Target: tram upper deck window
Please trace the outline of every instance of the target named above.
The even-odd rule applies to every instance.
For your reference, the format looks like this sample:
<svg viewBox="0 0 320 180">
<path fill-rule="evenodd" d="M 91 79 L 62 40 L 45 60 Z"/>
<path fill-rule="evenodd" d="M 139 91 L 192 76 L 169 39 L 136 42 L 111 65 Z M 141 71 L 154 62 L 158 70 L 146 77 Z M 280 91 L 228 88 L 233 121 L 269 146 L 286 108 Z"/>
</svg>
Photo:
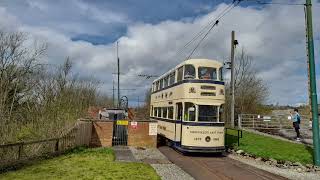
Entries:
<svg viewBox="0 0 320 180">
<path fill-rule="evenodd" d="M 193 65 L 185 65 L 184 78 L 185 79 L 194 79 L 195 77 L 195 69 Z"/>
<path fill-rule="evenodd" d="M 160 89 L 163 89 L 163 79 L 161 79 L 160 82 Z"/>
<path fill-rule="evenodd" d="M 223 68 L 221 68 L 223 67 L 219 68 L 219 80 L 222 81 L 223 81 Z"/>
<path fill-rule="evenodd" d="M 199 67 L 198 72 L 199 79 L 217 80 L 217 69 L 212 67 Z"/>
<path fill-rule="evenodd" d="M 205 105 L 199 105 L 198 117 L 198 121 L 213 122 L 217 122 L 218 120 L 217 116 L 218 112 L 218 108 L 217 106 Z"/>
<path fill-rule="evenodd" d="M 183 66 L 179 68 L 178 67 L 177 74 L 177 80 L 178 82 L 182 80 L 183 76 Z"/>
<path fill-rule="evenodd" d="M 158 80 L 156 83 L 156 90 L 159 90 L 160 88 L 160 82 Z"/>
<path fill-rule="evenodd" d="M 195 121 L 195 117 L 196 111 L 195 105 L 192 103 L 186 102 L 185 105 L 184 120 L 187 121 Z"/>
<path fill-rule="evenodd" d="M 170 73 L 169 77 L 170 75 L 169 81 L 169 85 L 170 85 L 174 84 L 175 80 L 175 72 L 174 72 Z"/>
<path fill-rule="evenodd" d="M 167 76 L 165 77 L 163 83 L 164 81 L 164 86 L 162 87 L 166 88 L 168 86 L 168 82 L 169 76 Z"/>
</svg>

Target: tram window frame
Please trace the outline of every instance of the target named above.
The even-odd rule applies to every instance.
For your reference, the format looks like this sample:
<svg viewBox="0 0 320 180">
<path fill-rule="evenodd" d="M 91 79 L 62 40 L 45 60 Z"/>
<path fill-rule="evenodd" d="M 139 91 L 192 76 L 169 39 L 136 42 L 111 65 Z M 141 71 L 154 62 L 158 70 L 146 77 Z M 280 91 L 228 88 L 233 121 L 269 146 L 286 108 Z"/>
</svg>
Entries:
<svg viewBox="0 0 320 180">
<path fill-rule="evenodd" d="M 169 86 L 175 83 L 175 71 L 174 71 L 170 73 L 169 76 Z"/>
<path fill-rule="evenodd" d="M 182 121 L 183 119 L 183 103 L 181 102 L 177 102 L 175 106 L 176 106 L 176 111 L 175 116 L 177 121 Z"/>
<path fill-rule="evenodd" d="M 184 64 L 184 72 L 183 79 L 195 79 L 196 77 L 196 70 L 194 66 L 195 65 L 190 64 L 186 64 L 185 66 Z M 192 74 L 189 74 L 190 72 Z M 189 73 L 187 73 L 188 71 Z M 189 69 L 190 68 L 192 69 Z"/>
<path fill-rule="evenodd" d="M 186 121 L 195 122 L 196 120 L 196 115 L 197 109 L 195 104 L 190 102 L 185 102 L 184 110 L 185 112 L 183 114 L 184 118 L 183 116 L 184 121 Z M 190 115 L 190 113 L 189 109 L 193 107 L 194 108 L 193 113 L 193 115 Z"/>
<path fill-rule="evenodd" d="M 169 75 L 168 75 L 166 76 L 165 76 L 163 81 L 164 83 L 164 87 L 162 88 L 166 88 L 168 85 Z"/>
<path fill-rule="evenodd" d="M 224 104 L 223 104 L 219 106 L 218 111 L 219 111 L 219 115 L 218 122 L 224 122 L 223 114 L 224 110 Z"/>
<path fill-rule="evenodd" d="M 160 79 L 160 90 L 163 89 L 163 79 L 164 78 Z"/>
<path fill-rule="evenodd" d="M 150 116 L 153 117 L 154 109 L 155 108 L 151 105 L 150 107 L 151 111 L 150 112 Z"/>
<path fill-rule="evenodd" d="M 223 67 L 220 67 L 219 70 L 219 80 L 221 81 L 225 80 L 223 78 Z"/>
<path fill-rule="evenodd" d="M 208 80 L 217 80 L 218 78 L 217 72 L 217 68 L 213 67 L 211 67 L 199 66 L 198 69 L 198 77 L 199 79 Z M 207 68 L 206 72 L 207 71 L 208 73 L 208 70 L 212 69 L 212 73 L 214 72 L 216 73 L 212 74 L 209 72 L 208 76 L 211 76 L 208 78 L 204 78 L 205 75 L 202 75 L 200 74 L 204 68 Z M 207 76 L 207 73 L 206 74 Z"/>
<path fill-rule="evenodd" d="M 169 106 L 171 107 L 168 107 L 168 119 L 173 119 L 174 117 L 174 110 L 173 106 Z"/>
<path fill-rule="evenodd" d="M 153 117 L 158 117 L 158 108 L 156 107 L 154 107 L 154 112 Z"/>
<path fill-rule="evenodd" d="M 210 105 L 198 105 L 198 122 L 219 122 L 219 118 L 217 117 L 219 117 L 218 113 L 219 109 L 218 106 Z M 211 106 L 211 108 L 215 108 L 215 117 L 214 115 L 210 116 L 208 115 L 209 109 L 202 109 L 205 107 L 209 107 L 207 106 Z M 200 118 L 202 117 L 206 117 L 204 119 Z M 210 118 L 207 117 L 214 117 L 212 118 L 208 119 Z M 199 113 L 203 112 L 202 115 L 201 114 Z M 207 115 L 203 115 L 205 112 L 205 114 Z M 211 119 L 213 120 L 210 120 Z"/>
<path fill-rule="evenodd" d="M 184 66 L 182 66 L 178 68 L 177 71 L 177 82 L 182 81 L 184 76 Z"/>
<path fill-rule="evenodd" d="M 167 108 L 168 107 L 163 107 L 162 110 L 162 116 L 163 118 L 167 118 L 168 113 Z"/>
<path fill-rule="evenodd" d="M 158 80 L 156 83 L 156 90 L 160 90 L 160 82 Z"/>
</svg>

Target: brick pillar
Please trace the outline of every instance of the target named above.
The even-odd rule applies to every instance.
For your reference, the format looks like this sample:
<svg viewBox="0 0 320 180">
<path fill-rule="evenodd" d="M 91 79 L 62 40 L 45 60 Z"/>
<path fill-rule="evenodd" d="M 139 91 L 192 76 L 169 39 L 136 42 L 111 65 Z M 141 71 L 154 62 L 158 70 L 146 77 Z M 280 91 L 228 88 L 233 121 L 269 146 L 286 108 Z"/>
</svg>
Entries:
<svg viewBox="0 0 320 180">
<path fill-rule="evenodd" d="M 113 128 L 113 121 L 93 121 L 92 132 L 90 146 L 93 147 L 110 147 L 112 146 Z"/>
</svg>

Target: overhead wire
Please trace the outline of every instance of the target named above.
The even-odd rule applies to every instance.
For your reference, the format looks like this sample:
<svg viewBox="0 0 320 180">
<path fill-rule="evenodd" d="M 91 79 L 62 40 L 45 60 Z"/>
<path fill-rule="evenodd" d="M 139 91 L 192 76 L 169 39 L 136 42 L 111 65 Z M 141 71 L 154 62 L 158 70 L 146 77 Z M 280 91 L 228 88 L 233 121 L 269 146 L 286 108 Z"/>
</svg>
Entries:
<svg viewBox="0 0 320 180">
<path fill-rule="evenodd" d="M 289 5 L 298 6 L 303 5 L 303 6 L 306 4 L 302 3 L 292 3 L 278 2 L 263 2 L 260 0 L 245 0 L 248 1 L 254 1 L 259 4 L 268 5 Z"/>
<path fill-rule="evenodd" d="M 235 7 L 242 1 L 244 0 L 234 0 L 232 4 L 230 5 L 232 6 L 227 6 L 229 7 L 225 9 L 215 20 L 215 22 L 206 33 L 199 41 L 195 47 L 191 52 L 185 59 L 186 60 L 190 58 L 197 49 L 199 46 L 208 35 L 215 26 L 218 25 L 220 19 L 221 19 Z"/>
<path fill-rule="evenodd" d="M 182 52 L 198 38 L 205 33 L 205 30 L 211 26 L 216 23 L 217 18 L 215 18 L 215 19 L 211 21 L 206 25 L 197 33 L 193 36 L 193 38 L 184 45 L 177 53 L 178 56 L 181 52 Z M 234 5 L 234 3 L 231 3 L 230 5 L 221 12 L 219 16 L 222 14 Z"/>
</svg>

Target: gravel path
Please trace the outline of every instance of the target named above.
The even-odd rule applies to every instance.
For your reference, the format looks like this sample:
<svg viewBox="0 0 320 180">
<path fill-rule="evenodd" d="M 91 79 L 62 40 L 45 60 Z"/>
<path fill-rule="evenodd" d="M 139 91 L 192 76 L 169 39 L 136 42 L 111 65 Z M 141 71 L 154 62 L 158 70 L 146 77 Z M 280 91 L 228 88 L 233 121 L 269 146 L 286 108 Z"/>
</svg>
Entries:
<svg viewBox="0 0 320 180">
<path fill-rule="evenodd" d="M 241 162 L 269 172 L 275 174 L 285 177 L 289 179 L 296 180 L 319 180 L 320 178 L 320 173 L 314 173 L 308 172 L 300 173 L 296 171 L 293 169 L 283 169 L 268 165 L 262 162 L 253 160 L 252 159 L 248 159 L 241 156 L 238 156 L 230 154 L 227 156 L 230 158 Z"/>
<path fill-rule="evenodd" d="M 194 178 L 192 177 L 184 171 L 179 167 L 174 164 L 151 164 L 151 166 L 155 169 L 159 176 L 161 176 L 161 179 L 166 180 L 194 180 Z"/>
<path fill-rule="evenodd" d="M 141 148 L 129 147 L 135 159 L 149 164 L 155 169 L 157 173 L 161 178 L 163 180 L 194 180 L 194 178 L 192 177 L 176 165 L 170 162 L 159 150 L 155 148 L 145 149 L 146 148 Z"/>
</svg>

